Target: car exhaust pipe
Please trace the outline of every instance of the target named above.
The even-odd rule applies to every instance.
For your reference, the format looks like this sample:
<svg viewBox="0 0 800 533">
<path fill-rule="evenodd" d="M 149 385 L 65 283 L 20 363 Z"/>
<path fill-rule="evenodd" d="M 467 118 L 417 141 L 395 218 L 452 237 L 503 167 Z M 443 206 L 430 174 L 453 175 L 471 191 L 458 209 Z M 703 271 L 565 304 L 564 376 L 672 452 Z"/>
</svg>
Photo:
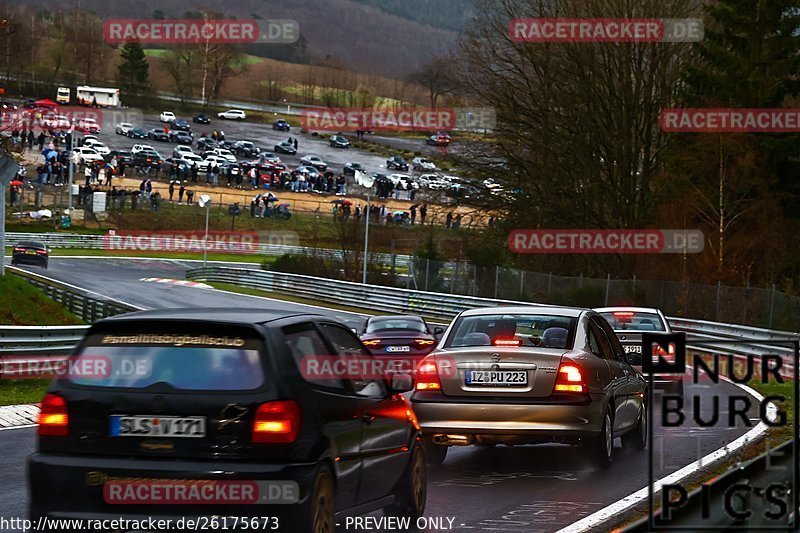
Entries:
<svg viewBox="0 0 800 533">
<path fill-rule="evenodd" d="M 443 435 L 434 435 L 432 440 L 435 444 L 450 446 L 467 446 L 473 444 L 474 440 L 474 437 L 467 435 L 449 434 Z"/>
</svg>

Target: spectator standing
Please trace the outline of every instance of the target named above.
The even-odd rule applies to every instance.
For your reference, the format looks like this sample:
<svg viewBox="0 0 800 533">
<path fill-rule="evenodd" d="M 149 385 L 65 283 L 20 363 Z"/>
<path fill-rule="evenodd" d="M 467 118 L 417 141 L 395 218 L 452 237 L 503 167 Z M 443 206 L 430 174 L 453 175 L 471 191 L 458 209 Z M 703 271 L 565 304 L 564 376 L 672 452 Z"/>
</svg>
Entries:
<svg viewBox="0 0 800 533">
<path fill-rule="evenodd" d="M 186 190 L 184 185 L 182 182 L 178 192 L 178 201 L 179 205 L 183 200 L 183 197 L 185 193 Z"/>
<path fill-rule="evenodd" d="M 175 190 L 175 180 L 171 180 L 169 184 L 168 193 L 169 191 L 169 202 L 173 204 L 173 197 Z"/>
<path fill-rule="evenodd" d="M 445 227 L 449 229 L 452 227 L 453 216 L 453 212 L 448 212 L 446 216 Z"/>
<path fill-rule="evenodd" d="M 410 222 L 412 226 L 413 224 L 414 226 L 417 213 L 417 205 L 415 204 L 410 207 Z"/>
<path fill-rule="evenodd" d="M 425 223 L 426 218 L 427 214 L 427 205 L 425 204 L 424 203 L 420 209 L 420 217 L 421 225 L 424 225 Z"/>
</svg>

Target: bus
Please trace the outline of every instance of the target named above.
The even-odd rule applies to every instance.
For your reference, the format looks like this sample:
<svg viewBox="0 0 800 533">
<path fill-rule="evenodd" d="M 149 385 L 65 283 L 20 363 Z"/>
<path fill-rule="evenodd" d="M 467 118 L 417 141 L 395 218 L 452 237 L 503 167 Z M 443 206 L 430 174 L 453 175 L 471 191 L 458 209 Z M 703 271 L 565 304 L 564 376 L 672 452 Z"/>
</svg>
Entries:
<svg viewBox="0 0 800 533">
<path fill-rule="evenodd" d="M 76 97 L 79 105 L 86 105 L 90 106 L 96 104 L 102 107 L 120 107 L 120 90 L 115 88 L 108 88 L 85 86 L 78 86 L 76 90 Z"/>
</svg>

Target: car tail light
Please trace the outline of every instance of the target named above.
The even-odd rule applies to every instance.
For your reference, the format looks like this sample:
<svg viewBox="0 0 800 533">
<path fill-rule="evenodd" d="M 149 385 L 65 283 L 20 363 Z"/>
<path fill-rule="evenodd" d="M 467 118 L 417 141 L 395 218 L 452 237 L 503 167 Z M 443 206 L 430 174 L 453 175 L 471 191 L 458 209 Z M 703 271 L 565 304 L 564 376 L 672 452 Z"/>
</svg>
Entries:
<svg viewBox="0 0 800 533">
<path fill-rule="evenodd" d="M 614 317 L 619 318 L 632 318 L 635 314 L 635 312 L 629 311 L 618 311 L 612 313 Z"/>
<path fill-rule="evenodd" d="M 67 409 L 67 402 L 62 397 L 48 392 L 44 397 L 41 403 L 40 410 L 37 420 L 38 426 L 37 434 L 41 436 L 67 436 L 69 433 L 69 419 Z"/>
<path fill-rule="evenodd" d="M 371 340 L 362 341 L 362 343 L 366 346 L 370 346 L 370 347 L 379 345 L 382 341 L 379 339 L 373 339 Z"/>
<path fill-rule="evenodd" d="M 274 401 L 261 404 L 256 411 L 253 424 L 252 439 L 253 443 L 288 444 L 294 442 L 299 434 L 301 419 L 300 409 L 296 401 Z"/>
<path fill-rule="evenodd" d="M 426 339 L 415 339 L 416 344 L 423 346 L 427 345 L 431 345 L 435 342 L 434 340 Z"/>
<path fill-rule="evenodd" d="M 434 356 L 430 355 L 423 358 L 417 368 L 416 384 L 415 386 L 416 390 L 424 391 L 425 390 L 441 390 L 441 384 L 438 372 L 436 361 Z"/>
<path fill-rule="evenodd" d="M 586 392 L 586 388 L 583 377 L 582 372 L 580 367 L 571 363 L 562 363 L 559 368 L 555 383 L 554 392 Z"/>
<path fill-rule="evenodd" d="M 25 248 L 23 247 L 14 247 L 13 251 L 16 252 L 24 252 L 25 250 Z"/>
<path fill-rule="evenodd" d="M 46 252 L 48 251 L 39 249 L 35 251 L 38 253 L 36 254 L 40 254 L 44 255 L 48 253 Z"/>
</svg>

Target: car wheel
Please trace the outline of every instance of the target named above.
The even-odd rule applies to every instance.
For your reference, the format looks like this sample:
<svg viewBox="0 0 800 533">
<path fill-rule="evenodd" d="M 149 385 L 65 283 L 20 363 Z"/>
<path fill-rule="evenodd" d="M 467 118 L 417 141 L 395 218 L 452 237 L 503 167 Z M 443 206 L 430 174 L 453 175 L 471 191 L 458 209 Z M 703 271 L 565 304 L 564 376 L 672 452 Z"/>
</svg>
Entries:
<svg viewBox="0 0 800 533">
<path fill-rule="evenodd" d="M 607 408 L 603 418 L 603 423 L 600 434 L 594 440 L 590 445 L 591 449 L 590 451 L 594 464 L 599 468 L 605 469 L 609 467 L 613 460 L 613 442 L 614 440 L 612 416 Z"/>
<path fill-rule="evenodd" d="M 448 446 L 440 445 L 435 443 L 429 438 L 425 438 L 424 446 L 425 448 L 425 457 L 428 465 L 437 466 L 443 464 L 448 451 Z"/>
<path fill-rule="evenodd" d="M 408 518 L 413 522 L 423 515 L 425 510 L 427 494 L 427 473 L 424 449 L 422 445 L 415 445 L 409 464 L 398 484 L 395 493 L 395 502 L 383 509 L 385 516 L 390 516 Z"/>
<path fill-rule="evenodd" d="M 646 449 L 648 438 L 648 424 L 647 411 L 648 411 L 646 403 L 642 403 L 642 408 L 636 428 L 635 428 L 621 437 L 623 447 L 641 450 Z"/>
<path fill-rule="evenodd" d="M 311 533 L 334 533 L 335 527 L 335 489 L 332 476 L 328 468 L 324 466 L 317 475 L 314 481 L 309 503 L 309 512 L 305 513 L 307 522 L 306 527 L 303 531 L 307 531 Z"/>
</svg>

